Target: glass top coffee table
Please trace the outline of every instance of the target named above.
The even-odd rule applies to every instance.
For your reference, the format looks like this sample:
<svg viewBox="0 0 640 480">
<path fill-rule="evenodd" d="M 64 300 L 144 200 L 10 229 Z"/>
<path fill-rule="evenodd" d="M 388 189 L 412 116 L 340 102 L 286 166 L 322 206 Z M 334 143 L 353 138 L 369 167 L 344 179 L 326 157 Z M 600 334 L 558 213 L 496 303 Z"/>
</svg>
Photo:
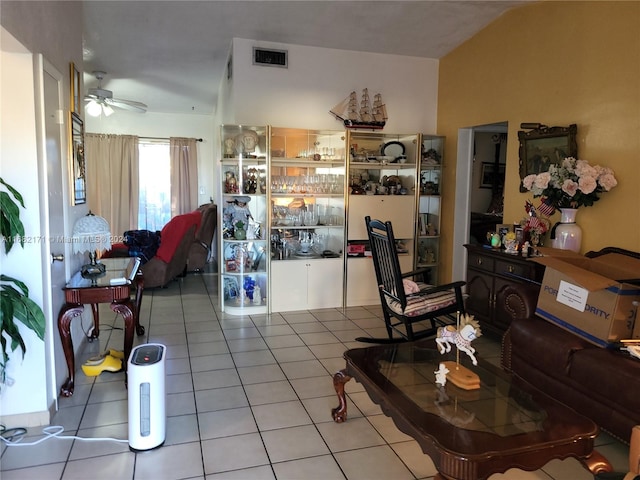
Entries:
<svg viewBox="0 0 640 480">
<path fill-rule="evenodd" d="M 440 475 L 436 478 L 478 480 L 514 467 L 526 470 L 537 470 L 552 459 L 577 458 L 592 472 L 611 471 L 611 464 L 593 449 L 598 430 L 596 424 L 523 381 L 480 359 L 478 366 L 472 366 L 464 354 L 459 355 L 461 364 L 479 375 L 482 388 L 474 390 L 463 390 L 449 382 L 443 387 L 435 383 L 435 372 L 442 361 L 456 361 L 455 353 L 440 355 L 432 341 L 427 341 L 376 346 L 345 351 L 346 368 L 335 374 L 334 383 L 340 406 L 332 410 L 333 420 L 339 423 L 346 421 L 347 415 L 344 385 L 352 378 L 362 384 L 371 398 L 396 425 L 400 430 L 416 439 L 425 454 L 430 456 Z"/>
</svg>

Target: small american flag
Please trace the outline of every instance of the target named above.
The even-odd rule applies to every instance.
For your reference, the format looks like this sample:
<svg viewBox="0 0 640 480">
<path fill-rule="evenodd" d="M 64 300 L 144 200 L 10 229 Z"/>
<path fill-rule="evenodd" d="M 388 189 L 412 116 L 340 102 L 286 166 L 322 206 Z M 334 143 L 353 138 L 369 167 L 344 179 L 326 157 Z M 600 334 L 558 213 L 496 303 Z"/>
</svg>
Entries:
<svg viewBox="0 0 640 480">
<path fill-rule="evenodd" d="M 548 200 L 547 197 L 543 198 L 538 210 L 541 214 L 546 216 L 550 216 L 554 214 L 556 209 L 555 208 Z"/>
<path fill-rule="evenodd" d="M 534 229 L 542 225 L 541 219 L 536 216 L 533 216 L 529 218 L 528 223 L 529 229 Z"/>
</svg>

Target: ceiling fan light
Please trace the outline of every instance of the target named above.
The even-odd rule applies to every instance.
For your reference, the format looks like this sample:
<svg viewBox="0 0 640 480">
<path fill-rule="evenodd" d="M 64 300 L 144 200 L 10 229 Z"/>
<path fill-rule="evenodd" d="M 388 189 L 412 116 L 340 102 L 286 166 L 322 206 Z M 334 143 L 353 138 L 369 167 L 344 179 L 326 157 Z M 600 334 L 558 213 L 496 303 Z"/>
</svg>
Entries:
<svg viewBox="0 0 640 480">
<path fill-rule="evenodd" d="M 103 112 L 106 117 L 108 117 L 114 113 L 114 112 L 113 108 L 109 105 L 107 104 L 103 104 L 102 107 Z"/>
<path fill-rule="evenodd" d="M 86 111 L 90 116 L 97 117 L 101 115 L 102 109 L 100 104 L 94 100 L 91 100 L 86 106 Z"/>
</svg>

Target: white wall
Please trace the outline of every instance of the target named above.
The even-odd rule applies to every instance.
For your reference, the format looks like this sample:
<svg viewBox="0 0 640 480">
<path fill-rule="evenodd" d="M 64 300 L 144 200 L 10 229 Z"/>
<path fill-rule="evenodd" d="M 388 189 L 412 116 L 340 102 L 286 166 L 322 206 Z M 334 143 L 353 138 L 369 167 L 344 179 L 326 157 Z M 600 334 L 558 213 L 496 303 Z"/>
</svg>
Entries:
<svg viewBox="0 0 640 480">
<path fill-rule="evenodd" d="M 233 97 L 226 111 L 220 112 L 218 117 L 229 123 L 338 130 L 343 129 L 342 123 L 329 113 L 330 109 L 347 97 L 351 91 L 361 92 L 363 88 L 368 88 L 370 95 L 381 93 L 387 108 L 389 118 L 383 131 L 393 133 L 435 133 L 438 83 L 438 60 L 431 59 L 282 44 L 235 38 L 233 42 L 233 67 L 232 86 L 228 91 Z M 251 63 L 253 46 L 288 50 L 288 68 L 258 66 Z"/>
<path fill-rule="evenodd" d="M 158 137 L 162 138 L 179 137 L 202 138 L 203 142 L 198 142 L 198 198 L 199 204 L 208 203 L 210 198 L 217 199 L 219 182 L 214 182 L 214 176 L 216 171 L 214 150 L 217 139 L 216 133 L 218 128 L 213 126 L 213 115 L 196 115 L 149 113 L 132 113 L 119 110 L 109 117 L 97 117 L 85 116 L 85 133 L 127 134 L 143 137 Z M 86 187 L 91 189 L 91 184 Z"/>
<path fill-rule="evenodd" d="M 69 92 L 69 62 L 82 65 L 82 2 L 50 1 L 46 2 L 3 2 L 0 10 L 1 30 L 0 85 L 1 145 L 0 149 L 1 173 L 4 179 L 15 185 L 24 196 L 27 208 L 22 214 L 27 236 L 47 235 L 42 230 L 41 215 L 48 214 L 40 209 L 44 202 L 39 201 L 41 192 L 46 191 L 46 184 L 36 188 L 39 182 L 35 115 L 33 54 L 39 53 L 63 75 L 63 92 Z M 17 355 L 9 373 L 15 380 L 14 386 L 4 388 L 0 394 L 0 412 L 4 424 L 15 422 L 22 426 L 48 423 L 48 414 L 54 406 L 53 400 L 47 397 L 47 386 L 52 379 L 44 379 L 46 362 L 53 358 L 46 345 L 27 329 L 23 329 L 27 352 L 24 361 Z M 16 246 L 7 258 L 0 257 L 2 273 L 26 280 L 32 299 L 42 306 L 45 293 L 42 273 L 49 265 L 42 262 L 42 247 L 30 245 L 23 250 Z M 86 204 L 76 207 L 65 205 L 66 210 L 64 232 L 70 232 L 75 220 L 87 212 Z M 56 318 L 46 316 L 47 335 L 57 335 Z M 81 347 L 72 324 L 72 335 L 76 349 Z M 78 263 L 79 259 L 72 259 L 68 264 L 72 271 Z M 68 94 L 63 99 L 67 114 L 69 106 Z"/>
<path fill-rule="evenodd" d="M 39 206 L 40 202 L 40 189 L 34 188 L 38 177 L 38 163 L 35 132 L 33 68 L 32 55 L 28 53 L 16 53 L 20 47 L 12 48 L 8 43 L 12 39 L 3 31 L 0 58 L 0 151 L 0 171 L 3 179 L 19 191 L 23 197 L 25 209 L 21 209 L 21 218 L 25 228 L 25 235 L 29 240 L 22 249 L 19 244 L 15 244 L 9 254 L 5 255 L 4 244 L 0 248 L 1 273 L 22 280 L 29 289 L 29 297 L 39 305 L 43 305 L 43 285 L 41 273 L 41 243 L 34 240 L 41 237 Z M 30 330 L 18 323 L 19 329 L 27 347 L 27 352 L 23 360 L 21 350 L 17 350 L 11 354 L 6 370 L 8 385 L 1 386 L 0 411 L 3 417 L 15 414 L 47 411 L 45 367 L 45 344 Z"/>
</svg>

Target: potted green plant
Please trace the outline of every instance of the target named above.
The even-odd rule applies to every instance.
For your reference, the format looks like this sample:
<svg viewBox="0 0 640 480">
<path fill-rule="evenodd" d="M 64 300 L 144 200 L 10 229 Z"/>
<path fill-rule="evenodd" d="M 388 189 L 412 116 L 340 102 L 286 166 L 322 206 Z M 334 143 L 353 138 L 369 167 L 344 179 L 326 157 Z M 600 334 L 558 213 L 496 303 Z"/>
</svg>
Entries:
<svg viewBox="0 0 640 480">
<path fill-rule="evenodd" d="M 27 349 L 23 338 L 19 330 L 16 320 L 35 332 L 39 339 L 44 340 L 45 318 L 42 309 L 29 298 L 29 290 L 25 283 L 17 279 L 0 273 L 0 343 L 2 356 L 0 360 L 0 384 L 5 384 L 5 370 L 9 357 L 9 353 L 20 347 L 23 359 Z M 24 249 L 24 226 L 20 218 L 20 207 L 25 208 L 24 202 L 20 193 L 0 177 L 0 184 L 8 191 L 0 191 L 0 231 L 4 244 L 5 254 L 9 253 L 17 240 Z"/>
</svg>

